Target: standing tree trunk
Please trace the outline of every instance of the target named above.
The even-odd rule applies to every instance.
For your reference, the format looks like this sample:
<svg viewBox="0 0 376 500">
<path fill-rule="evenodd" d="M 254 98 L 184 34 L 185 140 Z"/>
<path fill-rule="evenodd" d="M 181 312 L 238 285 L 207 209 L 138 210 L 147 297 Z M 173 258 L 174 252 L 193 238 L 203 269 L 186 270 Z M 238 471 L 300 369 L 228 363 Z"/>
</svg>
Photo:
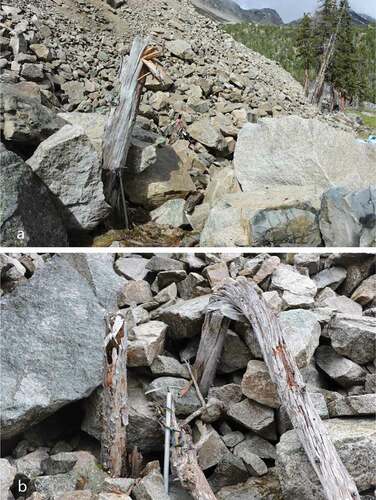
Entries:
<svg viewBox="0 0 376 500">
<path fill-rule="evenodd" d="M 268 367 L 272 381 L 276 384 L 280 399 L 284 404 L 305 451 L 322 485 L 325 496 L 329 500 L 349 500 L 360 499 L 356 486 L 340 459 L 332 442 L 306 390 L 305 384 L 294 359 L 287 348 L 280 322 L 276 315 L 258 295 L 255 288 L 244 278 L 239 278 L 236 282 L 224 286 L 218 293 L 214 294 L 214 299 L 210 306 L 210 310 L 218 310 L 234 319 L 246 319 L 251 325 L 260 345 L 264 360 Z"/>
<path fill-rule="evenodd" d="M 119 313 L 110 325 L 110 330 L 105 338 L 104 351 L 103 410 L 102 409 L 103 421 L 103 426 L 101 444 L 101 461 L 105 470 L 109 472 L 112 477 L 119 477 L 126 472 L 126 453 L 127 449 L 126 438 L 126 427 L 128 423 L 127 390 L 127 333 L 124 319 Z"/>
<path fill-rule="evenodd" d="M 205 396 L 207 395 L 210 387 L 213 383 L 217 368 L 218 363 L 223 350 L 224 342 L 229 323 L 229 319 L 224 317 L 219 311 L 206 313 L 202 329 L 202 333 L 198 350 L 195 362 L 193 366 L 193 371 L 198 382 L 201 393 Z"/>
<path fill-rule="evenodd" d="M 304 71 L 304 92 L 306 96 L 308 95 L 309 87 L 309 69 L 306 67 Z"/>
</svg>

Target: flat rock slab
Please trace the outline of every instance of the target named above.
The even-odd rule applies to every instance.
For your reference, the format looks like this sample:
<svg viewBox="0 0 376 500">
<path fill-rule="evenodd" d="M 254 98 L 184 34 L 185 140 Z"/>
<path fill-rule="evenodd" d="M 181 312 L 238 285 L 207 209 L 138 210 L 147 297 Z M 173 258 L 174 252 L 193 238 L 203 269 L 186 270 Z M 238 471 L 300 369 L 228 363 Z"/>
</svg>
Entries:
<svg viewBox="0 0 376 500">
<path fill-rule="evenodd" d="M 87 397 L 102 381 L 102 352 L 105 310 L 101 305 L 93 289 L 82 275 L 63 258 L 54 256 L 26 282 L 18 285 L 14 291 L 2 299 L 2 346 L 1 369 L 3 375 L 1 379 L 2 406 L 1 419 L 3 437 L 8 438 L 19 433 L 53 413 L 66 404 Z"/>
<path fill-rule="evenodd" d="M 335 185 L 356 189 L 367 188 L 376 183 L 376 148 L 358 143 L 352 135 L 334 128 L 316 119 L 303 119 L 297 116 L 285 116 L 277 119 L 265 119 L 257 124 L 246 124 L 240 132 L 235 150 L 234 161 L 235 174 L 244 192 L 253 192 L 266 187 L 287 186 L 296 186 L 296 199 L 302 202 L 310 202 L 315 206 L 320 206 L 320 198 L 324 191 Z"/>
<path fill-rule="evenodd" d="M 330 419 L 323 423 L 326 428 L 333 443 L 345 467 L 356 483 L 359 491 L 366 491 L 374 486 L 374 472 L 376 468 L 376 428 L 372 419 Z M 283 492 L 284 498 L 314 500 L 325 500 L 321 485 L 302 447 L 295 431 L 291 430 L 283 434 L 280 441 L 277 445 L 277 468 Z"/>
</svg>

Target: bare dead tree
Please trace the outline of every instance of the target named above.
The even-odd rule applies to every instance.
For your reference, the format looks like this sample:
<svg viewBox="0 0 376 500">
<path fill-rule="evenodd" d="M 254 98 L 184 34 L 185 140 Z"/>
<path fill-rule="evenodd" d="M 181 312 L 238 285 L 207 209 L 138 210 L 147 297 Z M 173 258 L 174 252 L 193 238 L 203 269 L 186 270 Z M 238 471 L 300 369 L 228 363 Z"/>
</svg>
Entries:
<svg viewBox="0 0 376 500">
<path fill-rule="evenodd" d="M 125 473 L 127 445 L 126 438 L 126 427 L 128 423 L 127 370 L 127 331 L 124 319 L 119 313 L 110 322 L 108 326 L 109 330 L 106 336 L 104 344 L 104 355 L 103 406 L 102 410 L 103 420 L 103 427 L 101 441 L 101 462 L 105 470 L 109 472 L 112 477 L 118 477 Z"/>
<path fill-rule="evenodd" d="M 106 200 L 117 212 L 123 212 L 125 227 L 129 228 L 129 224 L 124 186 L 124 172 L 127 158 L 130 147 L 134 125 L 137 116 L 143 88 L 146 78 L 150 73 L 159 80 L 163 80 L 163 72 L 157 64 L 159 53 L 156 48 L 149 46 L 149 40 L 136 36 L 128 60 L 122 59 L 120 74 L 120 93 L 118 106 L 111 110 L 106 127 L 103 146 L 102 173 Z"/>
<path fill-rule="evenodd" d="M 344 12 L 344 5 L 341 10 L 335 33 L 332 34 L 326 47 L 324 52 L 320 69 L 316 78 L 315 82 L 310 98 L 310 102 L 317 105 L 319 102 L 322 95 L 327 71 L 335 52 L 336 44 Z"/>
<path fill-rule="evenodd" d="M 360 499 L 355 483 L 344 466 L 306 390 L 305 384 L 295 360 L 288 351 L 279 319 L 258 294 L 254 286 L 243 277 L 239 277 L 237 281 L 223 286 L 221 290 L 214 294 L 213 300 L 209 306 L 210 310 L 220 310 L 222 314 L 236 320 L 244 319 L 251 325 L 260 345 L 264 360 L 268 367 L 272 381 L 276 384 L 280 399 L 283 401 L 291 421 L 296 430 L 306 454 L 320 481 L 325 495 L 328 500 L 349 500 Z"/>
<path fill-rule="evenodd" d="M 205 396 L 207 395 L 210 387 L 213 383 L 220 357 L 222 353 L 225 337 L 229 324 L 229 319 L 225 317 L 218 311 L 214 311 L 206 314 L 202 330 L 201 338 L 195 362 L 193 366 L 193 371 L 198 382 L 201 393 Z"/>
</svg>

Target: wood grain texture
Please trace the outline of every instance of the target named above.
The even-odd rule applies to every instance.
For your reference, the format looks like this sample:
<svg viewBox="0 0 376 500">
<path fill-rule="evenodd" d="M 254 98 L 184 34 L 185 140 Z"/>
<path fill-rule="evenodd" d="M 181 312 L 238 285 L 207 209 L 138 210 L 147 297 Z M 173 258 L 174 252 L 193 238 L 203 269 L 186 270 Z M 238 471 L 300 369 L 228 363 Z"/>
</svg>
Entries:
<svg viewBox="0 0 376 500">
<path fill-rule="evenodd" d="M 101 462 L 104 468 L 113 477 L 120 477 L 126 473 L 126 456 L 127 450 L 126 431 L 126 427 L 128 423 L 128 402 L 127 379 L 127 332 L 124 319 L 121 315 L 117 315 L 112 322 L 110 330 L 105 338 L 104 351 L 103 409 L 102 407 L 103 425 L 101 444 Z"/>
<path fill-rule="evenodd" d="M 226 285 L 213 296 L 213 300 L 209 306 L 209 310 L 213 311 L 218 310 L 233 319 L 242 319 L 250 323 L 260 345 L 264 360 L 268 367 L 271 377 L 277 388 L 280 400 L 283 401 L 291 421 L 297 433 L 308 458 L 320 481 L 325 495 L 328 500 L 349 500 L 360 499 L 356 485 L 341 461 L 322 421 L 316 410 L 306 389 L 305 383 L 293 357 L 288 351 L 279 319 L 258 294 L 254 286 L 246 278 L 242 277 L 236 281 Z"/>
</svg>

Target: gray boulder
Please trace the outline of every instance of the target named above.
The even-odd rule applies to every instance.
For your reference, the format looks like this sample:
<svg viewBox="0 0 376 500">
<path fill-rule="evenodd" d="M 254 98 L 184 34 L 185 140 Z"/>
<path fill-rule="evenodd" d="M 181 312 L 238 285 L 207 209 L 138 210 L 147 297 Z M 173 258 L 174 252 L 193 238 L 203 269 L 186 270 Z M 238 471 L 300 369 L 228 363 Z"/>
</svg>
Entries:
<svg viewBox="0 0 376 500">
<path fill-rule="evenodd" d="M 0 194 L 1 202 L 0 207 L 1 245 L 22 247 L 29 246 L 63 246 L 68 246 L 68 239 L 66 230 L 54 201 L 54 196 L 27 164 L 14 153 L 8 151 L 0 144 L 0 166 L 1 170 L 0 181 Z"/>
<path fill-rule="evenodd" d="M 315 351 L 318 346 L 321 333 L 321 327 L 314 314 L 310 311 L 302 309 L 295 309 L 280 313 L 280 319 L 287 346 L 294 357 L 299 368 L 303 368 L 309 364 Z"/>
<path fill-rule="evenodd" d="M 226 486 L 220 489 L 216 494 L 217 500 L 285 500 L 282 495 L 280 482 L 278 477 L 274 468 L 269 470 L 267 474 L 261 477 L 251 478 L 245 482 L 231 486 Z"/>
<path fill-rule="evenodd" d="M 317 211 L 312 207 L 308 205 L 300 204 L 302 205 L 271 208 L 258 211 L 250 217 L 250 233 L 251 245 L 256 247 L 269 246 L 279 246 L 292 247 L 300 246 L 317 247 L 322 245 L 322 241 L 319 226 Z"/>
<path fill-rule="evenodd" d="M 315 208 L 319 207 L 321 194 L 334 185 L 357 189 L 367 188 L 376 184 L 376 172 L 374 168 L 376 161 L 376 149 L 371 146 L 358 143 L 352 135 L 334 128 L 318 119 L 304 119 L 297 116 L 285 116 L 275 119 L 265 119 L 257 124 L 246 124 L 239 134 L 234 157 L 235 174 L 243 191 L 252 193 L 261 189 L 291 186 L 296 188 L 295 199 L 301 202 L 311 202 Z"/>
<path fill-rule="evenodd" d="M 376 318 L 354 316 L 346 314 L 337 314 L 333 319 L 328 326 L 328 334 L 332 342 L 332 345 L 336 352 L 349 358 L 356 363 L 361 364 L 365 364 L 374 360 L 376 356 Z"/>
<path fill-rule="evenodd" d="M 158 319 L 167 324 L 170 328 L 169 332 L 172 337 L 180 339 L 192 337 L 197 335 L 200 333 L 209 299 L 209 295 L 202 296 L 187 300 L 178 300 L 178 302 L 162 310 L 158 315 Z"/>
<path fill-rule="evenodd" d="M 4 330 L 2 335 L 1 380 L 1 420 L 3 437 L 8 438 L 19 433 L 53 413 L 66 404 L 86 397 L 100 384 L 102 377 L 102 351 L 105 312 L 92 288 L 82 275 L 63 258 L 55 257 L 37 270 L 31 279 L 19 285 L 16 289 L 2 299 L 2 326 Z"/>
<path fill-rule="evenodd" d="M 154 401 L 162 406 L 165 406 L 166 396 L 169 389 L 174 397 L 175 408 L 177 416 L 187 416 L 197 410 L 201 407 L 201 403 L 193 386 L 188 388 L 190 389 L 182 396 L 181 391 L 187 388 L 188 384 L 187 380 L 173 377 L 161 377 L 154 380 L 150 385 L 150 389 L 149 397 Z"/>
<path fill-rule="evenodd" d="M 1 84 L 0 96 L 4 110 L 3 119 L 1 122 L 2 133 L 5 140 L 12 144 L 12 149 L 19 148 L 19 152 L 22 153 L 29 151 L 35 148 L 44 140 L 64 126 L 66 122 L 53 111 L 42 104 L 41 99 L 40 89 L 38 85 L 28 82 L 24 82 L 17 84 Z"/>
<path fill-rule="evenodd" d="M 365 377 L 367 372 L 360 366 L 349 359 L 339 355 L 331 346 L 321 345 L 317 350 L 315 356 L 316 362 L 318 366 L 324 372 L 332 379 L 340 385 L 345 388 L 364 383 Z"/>
<path fill-rule="evenodd" d="M 0 498 L 6 500 L 12 500 L 14 498 L 9 489 L 12 485 L 17 472 L 17 468 L 13 465 L 5 458 L 0 458 Z"/>
<path fill-rule="evenodd" d="M 359 491 L 366 491 L 374 486 L 374 471 L 376 467 L 376 429 L 374 423 L 371 419 L 357 419 L 353 420 L 343 419 L 331 419 L 323 422 L 335 447 L 346 468 L 356 483 Z M 302 447 L 295 431 L 291 430 L 283 434 L 280 441 L 277 445 L 277 468 L 283 492 L 284 498 L 304 498 L 308 500 L 324 500 L 322 488 L 314 471 Z"/>
<path fill-rule="evenodd" d="M 320 229 L 326 246 L 367 247 L 376 245 L 376 182 L 375 178 L 370 178 L 369 184 L 372 184 L 361 191 L 351 191 L 343 187 L 334 187 L 325 192 L 322 198 L 320 216 Z M 370 167 L 370 177 L 372 176 L 375 169 Z"/>
<path fill-rule="evenodd" d="M 32 169 L 36 173 L 55 195 L 61 206 L 61 213 L 67 227 L 72 231 L 93 230 L 109 213 L 109 207 L 105 201 L 101 176 L 101 165 L 97 152 L 82 128 L 78 126 L 67 125 L 40 144 L 34 154 L 28 161 Z"/>
</svg>

